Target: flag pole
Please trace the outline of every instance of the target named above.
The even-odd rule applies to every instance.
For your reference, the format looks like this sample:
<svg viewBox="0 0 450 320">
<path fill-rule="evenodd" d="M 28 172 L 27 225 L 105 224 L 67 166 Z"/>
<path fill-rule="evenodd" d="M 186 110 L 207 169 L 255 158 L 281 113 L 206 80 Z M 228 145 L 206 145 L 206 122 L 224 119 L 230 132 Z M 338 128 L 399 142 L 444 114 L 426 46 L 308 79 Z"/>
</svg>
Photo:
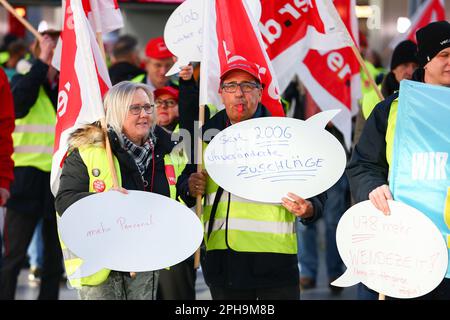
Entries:
<svg viewBox="0 0 450 320">
<path fill-rule="evenodd" d="M 332 1 L 325 1 L 325 4 L 328 8 L 328 12 L 333 16 L 335 20 L 339 25 L 339 29 L 341 30 L 344 37 L 344 41 L 351 47 L 352 51 L 357 59 L 365 74 L 366 74 L 370 84 L 372 86 L 380 100 L 385 100 L 380 90 L 376 84 L 372 76 L 368 70 L 359 50 L 349 32 Z"/>
<path fill-rule="evenodd" d="M 200 134 L 197 140 L 197 172 L 202 172 L 203 143 L 202 136 L 202 128 L 204 123 L 205 115 L 205 105 L 199 105 L 199 130 Z M 199 219 L 202 214 L 202 195 L 197 195 L 196 200 L 196 213 Z M 194 269 L 198 269 L 200 265 L 200 248 L 198 248 L 194 256 Z"/>
<path fill-rule="evenodd" d="M 105 147 L 107 155 L 108 165 L 112 176 L 113 182 L 113 187 L 118 188 L 119 186 L 116 168 L 115 167 L 110 142 L 108 136 L 108 132 L 107 128 L 106 119 L 102 118 L 100 121 L 102 129 L 104 133 L 105 139 Z M 101 17 L 98 14 L 98 10 L 93 9 L 93 14 L 95 26 L 96 30 L 95 29 L 96 35 L 96 40 L 101 52 L 104 61 L 106 66 L 106 55 L 103 42 L 102 36 L 102 32 L 97 32 L 99 24 L 100 26 L 100 21 Z M 94 8 L 97 4 L 94 0 Z"/>
<path fill-rule="evenodd" d="M 21 23 L 24 25 L 27 30 L 33 34 L 38 41 L 42 41 L 42 36 L 27 20 L 20 16 L 10 4 L 5 0 L 0 0 L 0 2 L 5 8 L 8 11 Z"/>
<path fill-rule="evenodd" d="M 380 90 L 376 84 L 372 76 L 368 70 L 359 50 L 356 45 L 347 28 L 341 18 L 334 4 L 330 1 L 325 1 L 328 8 L 329 13 L 334 17 L 336 21 L 340 26 L 340 28 L 343 32 L 344 40 L 351 48 L 354 54 L 363 70 L 366 74 L 370 84 L 372 86 L 380 100 L 385 100 Z M 385 295 L 380 293 L 379 292 L 379 296 L 378 300 L 385 300 Z"/>
<path fill-rule="evenodd" d="M 352 43 L 351 47 L 353 52 L 364 72 L 366 74 L 370 84 L 372 86 L 380 100 L 384 100 L 384 98 L 380 90 L 376 84 L 365 63 L 358 49 L 352 39 Z"/>
</svg>

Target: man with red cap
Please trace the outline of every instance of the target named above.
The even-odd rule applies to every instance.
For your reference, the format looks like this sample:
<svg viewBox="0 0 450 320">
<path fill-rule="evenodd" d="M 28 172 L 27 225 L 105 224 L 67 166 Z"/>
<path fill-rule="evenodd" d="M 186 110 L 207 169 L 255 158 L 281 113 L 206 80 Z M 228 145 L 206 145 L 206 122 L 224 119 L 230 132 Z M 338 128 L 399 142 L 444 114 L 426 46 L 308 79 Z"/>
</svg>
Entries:
<svg viewBox="0 0 450 320">
<path fill-rule="evenodd" d="M 291 193 L 277 204 L 262 203 L 243 199 L 221 188 L 207 175 L 206 171 L 197 173 L 195 164 L 188 164 L 177 182 L 177 193 L 188 206 L 193 206 L 198 195 L 205 197 L 202 220 L 205 225 L 205 242 L 206 250 L 202 259 L 202 269 L 213 299 L 299 299 L 299 277 L 295 229 L 294 225 L 297 217 L 304 223 L 314 222 L 321 214 L 324 200 L 323 195 L 305 199 Z M 219 112 L 206 122 L 202 129 L 203 133 L 218 132 L 233 124 L 253 118 L 270 116 L 269 111 L 261 103 L 263 85 L 262 85 L 258 67 L 254 63 L 244 60 L 238 60 L 227 64 L 220 77 L 220 93 L 225 109 Z M 282 233 L 276 228 L 281 224 L 286 231 Z M 261 224 L 265 224 L 264 231 L 260 229 Z M 205 144 L 207 138 L 203 135 Z"/>
<path fill-rule="evenodd" d="M 132 81 L 146 83 L 152 90 L 159 89 L 167 85 L 172 85 L 169 77 L 165 75 L 167 73 L 174 63 L 174 56 L 168 49 L 164 41 L 163 37 L 158 37 L 149 40 L 145 48 L 146 62 L 146 74 L 142 74 L 132 79 Z"/>
</svg>

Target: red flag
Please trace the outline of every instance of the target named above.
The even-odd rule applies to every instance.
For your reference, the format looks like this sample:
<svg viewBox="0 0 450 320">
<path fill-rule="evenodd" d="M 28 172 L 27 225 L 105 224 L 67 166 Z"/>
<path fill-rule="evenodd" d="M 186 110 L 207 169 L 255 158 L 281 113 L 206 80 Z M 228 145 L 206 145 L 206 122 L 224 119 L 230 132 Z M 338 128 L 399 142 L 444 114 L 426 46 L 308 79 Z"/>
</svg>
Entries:
<svg viewBox="0 0 450 320">
<path fill-rule="evenodd" d="M 325 17 L 334 21 L 333 31 L 328 31 L 323 34 L 318 33 L 320 24 L 306 21 L 302 23 L 309 23 L 309 28 L 315 29 L 316 33 L 315 38 L 309 39 L 298 37 L 299 41 L 293 43 L 291 37 L 296 34 L 292 31 L 284 33 L 280 38 L 276 51 L 269 46 L 268 52 L 282 52 L 272 60 L 282 90 L 292 78 L 294 74 L 297 74 L 321 110 L 340 109 L 342 110 L 332 121 L 343 134 L 348 148 L 350 147 L 351 139 L 351 117 L 358 110 L 357 100 L 361 97 L 360 80 L 359 72 L 360 68 L 357 60 L 349 46 L 352 42 L 346 33 L 345 26 L 354 40 L 357 44 L 358 32 L 356 15 L 354 11 L 355 0 L 334 0 L 335 9 L 327 6 L 321 7 L 317 1 L 317 6 L 310 7 L 308 12 L 312 15 L 312 21 L 317 17 Z M 278 13 L 265 11 L 267 7 L 263 6 L 263 14 L 268 20 L 272 16 L 276 17 Z M 336 21 L 336 9 L 344 22 L 345 27 Z M 319 35 L 321 41 L 316 40 Z M 313 47 L 319 50 L 308 49 Z M 305 27 L 299 26 L 299 30 Z"/>
<path fill-rule="evenodd" d="M 64 9 L 64 24 L 61 36 L 61 63 L 57 115 L 57 119 L 51 177 L 51 184 L 52 192 L 56 194 L 59 184 L 59 178 L 63 161 L 66 155 L 68 138 L 73 131 L 83 125 L 97 121 L 104 116 L 102 97 L 111 85 L 105 62 L 101 58 L 101 53 L 80 2 L 75 0 L 67 0 Z"/>
<path fill-rule="evenodd" d="M 124 24 L 117 0 L 82 0 L 84 10 L 88 19 L 92 26 L 92 29 L 96 32 L 108 33 L 115 30 L 122 28 Z"/>
<path fill-rule="evenodd" d="M 445 8 L 444 0 L 425 0 L 418 8 L 411 19 L 411 25 L 406 33 L 402 34 L 397 37 L 390 43 L 390 47 L 393 48 L 399 43 L 404 40 L 411 40 L 416 42 L 416 38 L 415 34 L 417 30 L 423 27 L 432 22 L 444 20 L 446 19 Z"/>
<path fill-rule="evenodd" d="M 205 1 L 204 24 L 203 30 L 209 30 L 204 32 L 202 69 L 201 67 L 200 104 L 212 103 L 219 106 L 220 102 L 217 92 L 219 88 L 219 74 L 226 64 L 238 59 L 242 59 L 251 61 L 258 65 L 262 81 L 265 85 L 262 98 L 262 104 L 267 107 L 273 116 L 284 116 L 284 112 L 280 103 L 278 85 L 268 56 L 265 50 L 263 42 L 254 17 L 250 7 L 243 1 L 217 0 L 213 1 Z M 256 6 L 254 12 L 260 10 L 258 1 L 251 4 Z"/>
</svg>

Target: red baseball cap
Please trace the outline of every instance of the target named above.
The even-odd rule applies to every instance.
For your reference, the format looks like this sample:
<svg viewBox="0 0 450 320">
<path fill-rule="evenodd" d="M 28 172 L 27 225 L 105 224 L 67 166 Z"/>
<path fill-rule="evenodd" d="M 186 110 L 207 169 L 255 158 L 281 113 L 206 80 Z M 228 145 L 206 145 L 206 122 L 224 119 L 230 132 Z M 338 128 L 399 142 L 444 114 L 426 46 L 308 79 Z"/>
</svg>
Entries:
<svg viewBox="0 0 450 320">
<path fill-rule="evenodd" d="M 162 59 L 169 58 L 173 57 L 173 55 L 168 49 L 164 41 L 163 37 L 158 37 L 149 40 L 146 46 L 145 53 L 147 57 L 158 59 Z"/>
<path fill-rule="evenodd" d="M 165 86 L 165 87 L 158 89 L 154 90 L 153 94 L 154 92 L 155 99 L 160 96 L 164 94 L 170 95 L 171 96 L 178 101 L 179 95 L 179 90 L 173 87 L 169 86 Z"/>
<path fill-rule="evenodd" d="M 252 62 L 245 60 L 238 60 L 231 62 L 226 65 L 220 77 L 221 81 L 222 81 L 225 76 L 230 72 L 234 70 L 241 70 L 251 75 L 257 80 L 261 83 L 261 78 L 259 72 L 259 68 Z"/>
</svg>

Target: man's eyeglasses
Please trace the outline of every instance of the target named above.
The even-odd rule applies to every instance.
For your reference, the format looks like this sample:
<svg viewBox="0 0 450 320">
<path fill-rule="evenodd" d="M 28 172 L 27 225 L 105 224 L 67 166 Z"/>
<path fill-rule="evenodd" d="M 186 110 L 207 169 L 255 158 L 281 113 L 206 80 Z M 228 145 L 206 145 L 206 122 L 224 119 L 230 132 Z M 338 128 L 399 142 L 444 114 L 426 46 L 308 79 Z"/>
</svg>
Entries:
<svg viewBox="0 0 450 320">
<path fill-rule="evenodd" d="M 145 104 L 143 105 L 133 105 L 129 106 L 129 110 L 131 114 L 135 115 L 139 115 L 141 112 L 143 108 L 146 114 L 150 114 L 153 112 L 154 106 L 155 105 L 149 104 Z"/>
<path fill-rule="evenodd" d="M 177 104 L 176 100 L 172 99 L 163 100 L 161 99 L 157 99 L 156 98 L 155 103 L 156 108 L 160 108 L 164 106 L 169 107 L 167 108 L 172 108 L 176 106 Z"/>
<path fill-rule="evenodd" d="M 229 83 L 223 83 L 221 86 L 222 90 L 223 90 L 228 93 L 235 93 L 238 87 L 240 87 L 241 91 L 244 93 L 248 93 L 252 91 L 256 88 L 261 88 L 261 86 L 259 83 L 251 82 L 243 82 L 239 83 L 235 82 L 231 82 Z"/>
</svg>

